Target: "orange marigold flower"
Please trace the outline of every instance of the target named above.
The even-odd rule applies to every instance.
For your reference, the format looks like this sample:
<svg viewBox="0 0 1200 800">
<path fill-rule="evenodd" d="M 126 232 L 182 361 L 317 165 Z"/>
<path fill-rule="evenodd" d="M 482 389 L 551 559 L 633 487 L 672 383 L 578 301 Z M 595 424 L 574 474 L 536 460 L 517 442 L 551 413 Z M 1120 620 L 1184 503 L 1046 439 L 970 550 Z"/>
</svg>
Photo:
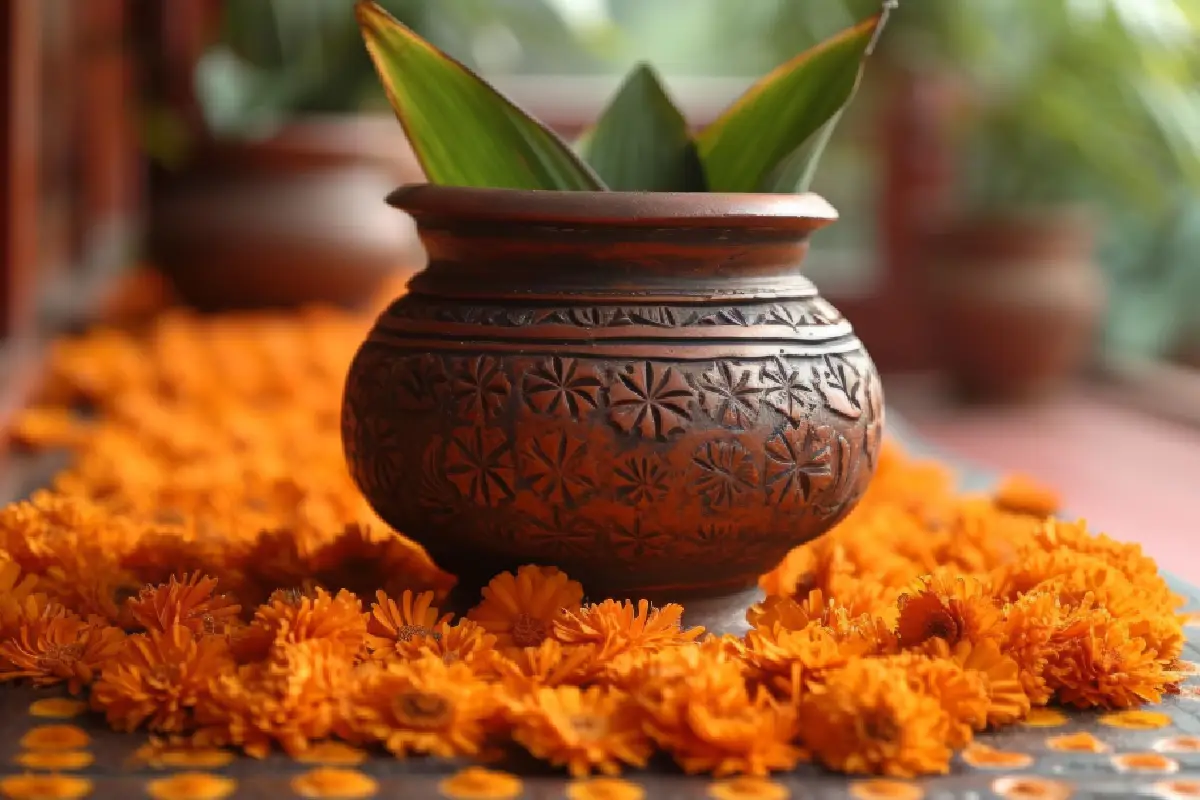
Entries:
<svg viewBox="0 0 1200 800">
<path fill-rule="evenodd" d="M 1002 617 L 995 598 L 983 583 L 972 578 L 962 577 L 948 579 L 928 576 L 921 579 L 914 590 L 901 595 L 898 602 L 899 614 L 897 631 L 901 647 L 915 647 L 932 638 L 942 639 L 953 645 L 963 640 L 976 642 L 997 634 Z"/>
<path fill-rule="evenodd" d="M 38 687 L 66 683 L 69 692 L 77 694 L 98 676 L 101 668 L 121 650 L 125 636 L 124 632 L 98 621 L 85 621 L 58 606 L 50 606 L 37 618 L 22 624 L 13 638 L 0 644 L 0 681 L 28 678 Z"/>
<path fill-rule="evenodd" d="M 434 592 L 424 592 L 415 595 L 411 590 L 404 590 L 399 605 L 381 590 L 376 593 L 376 601 L 372 606 L 367 628 L 368 644 L 373 656 L 380 660 L 416 657 L 425 643 L 434 642 L 441 637 L 437 630 L 441 624 L 451 621 L 453 614 L 440 615 L 437 608 L 433 606 Z"/>
<path fill-rule="evenodd" d="M 178 581 L 173 575 L 167 583 L 143 589 L 137 597 L 128 601 L 129 610 L 134 620 L 147 631 L 167 631 L 176 626 L 183 626 L 198 636 L 225 633 L 241 611 L 241 607 L 226 595 L 216 595 L 217 579 L 195 573 Z"/>
<path fill-rule="evenodd" d="M 972 741 L 974 732 L 985 729 L 990 701 L 984 675 L 976 671 L 968 671 L 952 659 L 944 657 L 932 657 L 912 652 L 907 652 L 887 658 L 885 662 L 902 668 L 907 675 L 909 687 L 938 701 L 948 718 L 948 744 L 955 749 L 961 749 Z"/>
<path fill-rule="evenodd" d="M 990 726 L 1011 724 L 1023 718 L 1032 707 L 1021 683 L 1018 666 L 1014 660 L 1002 652 L 996 641 L 986 640 L 974 644 L 968 641 L 962 641 L 952 647 L 943 640 L 932 640 L 926 644 L 927 651 L 936 658 L 951 660 L 969 674 L 974 674 L 981 681 L 987 697 L 986 723 Z"/>
<path fill-rule="evenodd" d="M 461 619 L 453 623 L 447 622 L 440 623 L 432 639 L 421 643 L 420 653 L 437 656 L 447 663 L 463 662 L 480 674 L 492 674 L 495 662 L 501 658 L 496 649 L 496 637 L 486 631 L 483 626 L 466 619 Z"/>
<path fill-rule="evenodd" d="M 51 599 L 85 618 L 98 617 L 117 627 L 128 629 L 135 626 L 125 602 L 139 592 L 141 586 L 131 574 L 110 563 L 96 551 L 81 550 L 47 568 L 38 584 Z"/>
<path fill-rule="evenodd" d="M 1061 508 L 1061 498 L 1057 492 L 1041 483 L 1025 475 L 1015 474 L 1005 478 L 995 492 L 994 501 L 996 506 L 1006 511 L 1044 518 L 1052 516 Z"/>
<path fill-rule="evenodd" d="M 712 672 L 739 676 L 737 683 L 742 683 L 744 665 L 741 659 L 742 648 L 730 646 L 724 637 L 708 637 L 696 646 L 664 649 L 656 653 L 633 651 L 621 654 L 602 666 L 602 682 L 643 698 L 661 696 L 661 691 L 673 685 L 684 683 L 697 676 Z M 735 684 L 730 678 L 730 687 Z"/>
<path fill-rule="evenodd" d="M 557 766 L 565 766 L 573 778 L 585 777 L 595 770 L 608 775 L 618 775 L 622 765 L 644 767 L 654 749 L 642 728 L 636 705 L 622 692 L 597 686 L 584 689 L 574 686 L 565 685 L 556 687 L 540 687 L 512 705 L 513 738 L 536 757 Z"/>
<path fill-rule="evenodd" d="M 1149 702 L 1160 702 L 1163 693 L 1175 680 L 1174 674 L 1167 671 L 1165 665 L 1141 638 L 1131 637 L 1127 625 L 1102 608 L 1079 610 L 1063 623 L 1055 634 L 1045 670 L 1048 686 L 1054 689 L 1059 702 L 1077 707 L 1130 708 Z"/>
<path fill-rule="evenodd" d="M 317 549 L 311 557 L 309 574 L 321 585 L 346 589 L 363 598 L 382 592 L 398 596 L 407 591 L 422 592 L 430 589 L 441 596 L 455 585 L 454 577 L 437 568 L 423 548 L 415 542 L 381 525 L 375 526 L 352 523 L 343 528 L 334 538 Z"/>
<path fill-rule="evenodd" d="M 766 690 L 749 694 L 738 663 L 698 658 L 692 648 L 674 648 L 663 651 L 651 662 L 660 665 L 660 673 L 645 675 L 649 680 L 634 690 L 634 698 L 642 708 L 645 729 L 658 745 L 672 754 L 678 764 L 689 774 L 709 772 L 718 777 L 741 773 L 762 776 L 772 771 L 791 769 L 804 758 L 804 753 L 792 743 L 798 732 L 796 713 L 793 705 L 778 703 Z"/>
<path fill-rule="evenodd" d="M 154 630 L 128 637 L 120 654 L 105 665 L 91 692 L 92 708 L 104 713 L 113 730 L 129 732 L 145 725 L 149 730 L 168 733 L 180 733 L 191 727 L 190 711 L 207 691 L 209 683 L 220 674 L 235 667 L 224 636 L 196 636 L 194 629 L 177 624 L 164 631 Z"/>
<path fill-rule="evenodd" d="M 878 660 L 862 658 L 828 675 L 822 691 L 807 694 L 801 705 L 801 739 L 828 768 L 851 774 L 881 774 L 898 777 L 946 773 L 952 752 L 948 746 L 948 717 L 936 699 L 911 687 L 906 670 Z"/>
<path fill-rule="evenodd" d="M 445 758 L 476 755 L 481 751 L 492 721 L 500 710 L 499 701 L 493 688 L 479 679 L 466 664 L 458 663 L 447 664 L 440 658 L 427 655 L 409 662 L 395 662 L 364 675 L 344 705 L 340 731 L 345 738 L 359 743 L 380 742 L 397 757 L 413 753 L 432 755 Z"/>
<path fill-rule="evenodd" d="M 1000 639 L 1001 649 L 1017 663 L 1021 685 L 1033 706 L 1045 705 L 1052 699 L 1054 692 L 1046 680 L 1046 667 L 1053 650 L 1056 634 L 1063 622 L 1064 612 L 1056 592 L 1035 591 L 1023 595 L 1004 607 Z"/>
<path fill-rule="evenodd" d="M 524 647 L 536 647 L 554 632 L 554 623 L 562 618 L 564 610 L 579 609 L 583 596 L 582 586 L 556 568 L 527 565 L 518 569 L 516 575 L 507 572 L 496 575 L 482 591 L 483 601 L 468 613 L 468 619 L 480 624 L 490 633 L 497 637 L 497 645 L 503 652 L 512 653 Z"/>
<path fill-rule="evenodd" d="M 273 593 L 268 604 L 259 607 L 249 627 L 238 632 L 233 641 L 234 652 L 240 661 L 254 661 L 266 657 L 272 647 L 314 640 L 327 640 L 351 655 L 357 654 L 366 644 L 367 617 L 362 611 L 361 602 L 352 594 L 343 590 L 334 595 L 319 587 L 310 595 L 298 591 L 280 590 Z"/>
<path fill-rule="evenodd" d="M 577 609 L 566 609 L 561 617 L 554 622 L 553 636 L 563 643 L 576 645 L 593 644 L 599 653 L 599 658 L 606 659 L 618 653 L 634 649 L 653 650 L 692 642 L 704 633 L 702 626 L 684 629 L 682 625 L 683 606 L 669 603 L 661 608 L 652 607 L 646 599 L 638 602 L 606 600 L 601 603 L 593 604 Z"/>
<path fill-rule="evenodd" d="M 578 685 L 586 682 L 595 674 L 600 665 L 596 657 L 596 648 L 591 645 L 564 645 L 554 639 L 546 639 L 537 647 L 525 648 L 508 658 L 495 659 L 492 666 L 510 693 L 519 696 L 533 692 L 542 687 L 554 687 L 562 685 Z"/>
<path fill-rule="evenodd" d="M 22 575 L 21 566 L 7 558 L 7 554 L 0 551 L 0 641 L 14 636 L 22 623 L 35 619 L 43 612 L 48 603 L 44 596 L 35 594 L 33 590 L 37 584 L 37 577 L 31 574 Z"/>
<path fill-rule="evenodd" d="M 332 639 L 322 638 L 278 645 L 266 662 L 240 667 L 237 671 L 222 675 L 212 682 L 208 693 L 202 694 L 195 708 L 195 719 L 200 728 L 193 738 L 198 745 L 215 747 L 238 746 L 251 756 L 261 759 L 269 753 L 273 742 L 291 755 L 304 752 L 312 742 L 327 738 L 334 727 L 341 698 L 354 684 L 352 663 L 345 648 Z"/>
<path fill-rule="evenodd" d="M 841 667 L 853 660 L 871 653 L 875 644 L 868 639 L 856 638 L 841 640 L 833 631 L 816 621 L 799 630 L 786 629 L 778 622 L 771 630 L 753 629 L 747 633 L 745 659 L 753 669 L 753 676 L 796 702 L 811 685 L 820 683 L 827 671 Z"/>
</svg>

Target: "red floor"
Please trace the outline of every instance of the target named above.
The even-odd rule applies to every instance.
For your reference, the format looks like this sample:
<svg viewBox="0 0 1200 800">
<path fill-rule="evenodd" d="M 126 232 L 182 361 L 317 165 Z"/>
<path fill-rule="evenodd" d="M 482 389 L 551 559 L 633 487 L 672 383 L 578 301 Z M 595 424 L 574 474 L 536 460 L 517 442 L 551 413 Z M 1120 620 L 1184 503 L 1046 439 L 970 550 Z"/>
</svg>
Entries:
<svg viewBox="0 0 1200 800">
<path fill-rule="evenodd" d="M 1200 556 L 1195 549 L 1200 530 L 1200 429 L 1157 419 L 1092 395 L 1081 389 L 1037 407 L 1001 409 L 966 409 L 950 405 L 925 388 L 898 380 L 886 385 L 889 405 L 931 443 L 987 469 L 1023 472 L 1059 488 L 1068 509 L 1089 521 L 1091 527 L 1127 541 L 1136 541 L 1168 571 L 1200 586 Z"/>
</svg>

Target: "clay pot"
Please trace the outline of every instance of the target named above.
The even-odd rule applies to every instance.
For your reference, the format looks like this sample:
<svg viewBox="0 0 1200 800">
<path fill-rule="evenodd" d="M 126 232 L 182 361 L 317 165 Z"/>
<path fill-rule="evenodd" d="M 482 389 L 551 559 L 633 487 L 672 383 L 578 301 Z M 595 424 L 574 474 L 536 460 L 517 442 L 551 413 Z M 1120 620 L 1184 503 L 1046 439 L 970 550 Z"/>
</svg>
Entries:
<svg viewBox="0 0 1200 800">
<path fill-rule="evenodd" d="M 932 239 L 930 265 L 924 276 L 928 302 L 926 312 L 944 367 L 966 398 L 993 401 L 1016 401 L 1040 398 L 1077 376 L 1088 360 L 1106 300 L 1106 285 L 1102 271 L 1095 258 L 1096 238 L 1091 218 L 1083 212 L 1060 210 L 1039 214 L 963 218 L 941 229 Z"/>
<path fill-rule="evenodd" d="M 423 254 L 411 220 L 388 210 L 381 200 L 398 182 L 420 180 L 420 171 L 398 125 L 390 118 L 332 118 L 297 121 L 272 138 L 256 142 L 219 141 L 206 144 L 186 170 L 159 181 L 151 208 L 150 254 L 155 265 L 167 275 L 185 303 L 206 310 L 296 306 L 315 302 L 358 307 L 398 272 L 414 272 L 423 266 Z"/>
<path fill-rule="evenodd" d="M 835 210 L 816 195 L 530 192 L 420 186 L 400 188 L 389 201 L 415 218 L 431 263 L 379 319 L 352 363 L 345 391 L 342 438 L 353 477 L 382 518 L 426 547 L 433 559 L 472 592 L 497 573 L 531 563 L 557 566 L 581 582 L 590 596 L 685 601 L 692 619 L 724 629 L 742 622 L 748 590 L 792 548 L 824 533 L 854 507 L 874 471 L 883 420 L 883 399 L 877 371 L 847 322 L 799 272 L 811 233 L 836 219 Z"/>
</svg>

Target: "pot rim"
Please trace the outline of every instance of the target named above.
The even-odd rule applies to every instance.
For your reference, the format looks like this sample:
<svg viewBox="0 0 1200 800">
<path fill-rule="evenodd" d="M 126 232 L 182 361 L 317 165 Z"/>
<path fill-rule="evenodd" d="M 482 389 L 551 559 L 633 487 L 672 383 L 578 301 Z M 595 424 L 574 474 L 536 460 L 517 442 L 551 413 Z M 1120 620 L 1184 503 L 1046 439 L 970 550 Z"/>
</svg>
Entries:
<svg viewBox="0 0 1200 800">
<path fill-rule="evenodd" d="M 825 227 L 838 219 L 838 212 L 826 199 L 814 193 L 792 194 L 736 193 L 524 190 L 445 186 L 431 184 L 405 184 L 387 196 L 388 204 L 419 219 L 423 216 L 449 217 L 460 221 L 602 225 L 608 227 L 653 227 L 700 228 L 761 227 L 810 231 Z"/>
</svg>

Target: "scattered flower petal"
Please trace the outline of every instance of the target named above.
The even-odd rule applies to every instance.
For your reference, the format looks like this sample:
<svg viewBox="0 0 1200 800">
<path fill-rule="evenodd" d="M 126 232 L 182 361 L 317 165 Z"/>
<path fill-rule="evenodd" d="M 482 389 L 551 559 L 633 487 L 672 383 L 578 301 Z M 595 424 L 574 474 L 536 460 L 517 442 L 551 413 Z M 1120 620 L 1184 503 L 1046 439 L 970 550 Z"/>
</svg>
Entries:
<svg viewBox="0 0 1200 800">
<path fill-rule="evenodd" d="M 509 800 L 519 795 L 523 789 L 523 784 L 520 778 L 509 773 L 478 767 L 468 767 L 439 782 L 438 787 L 440 792 L 453 800 Z"/>
<path fill-rule="evenodd" d="M 13 800 L 78 800 L 87 796 L 92 792 L 93 784 L 91 780 L 79 777 L 56 775 L 26 775 L 0 777 L 0 795 Z"/>
<path fill-rule="evenodd" d="M 374 779 L 359 771 L 328 767 L 321 767 L 298 776 L 291 781 L 292 790 L 302 797 L 323 800 L 355 800 L 372 796 L 377 792 L 378 784 Z"/>
<path fill-rule="evenodd" d="M 29 710 L 30 714 L 37 717 L 56 719 L 66 719 L 79 716 L 87 712 L 88 706 L 85 701 L 68 698 L 55 697 L 39 699 L 31 704 Z"/>
<path fill-rule="evenodd" d="M 15 759 L 20 766 L 34 770 L 59 771 L 69 771 L 83 769 L 94 763 L 94 757 L 90 752 L 82 750 L 36 751 L 21 753 Z"/>
<path fill-rule="evenodd" d="M 237 784 L 232 778 L 200 772 L 187 772 L 152 780 L 147 783 L 146 791 L 155 800 L 223 800 L 235 791 Z"/>
<path fill-rule="evenodd" d="M 91 737 L 82 728 L 72 725 L 63 724 L 59 725 L 47 725 L 33 728 L 23 735 L 20 741 L 21 747 L 31 750 L 50 751 L 76 750 L 85 748 L 91 743 Z"/>
<path fill-rule="evenodd" d="M 1121 772 L 1170 774 L 1179 771 L 1179 763 L 1158 753 L 1129 753 L 1112 756 L 1112 762 L 1115 768 Z"/>
</svg>

